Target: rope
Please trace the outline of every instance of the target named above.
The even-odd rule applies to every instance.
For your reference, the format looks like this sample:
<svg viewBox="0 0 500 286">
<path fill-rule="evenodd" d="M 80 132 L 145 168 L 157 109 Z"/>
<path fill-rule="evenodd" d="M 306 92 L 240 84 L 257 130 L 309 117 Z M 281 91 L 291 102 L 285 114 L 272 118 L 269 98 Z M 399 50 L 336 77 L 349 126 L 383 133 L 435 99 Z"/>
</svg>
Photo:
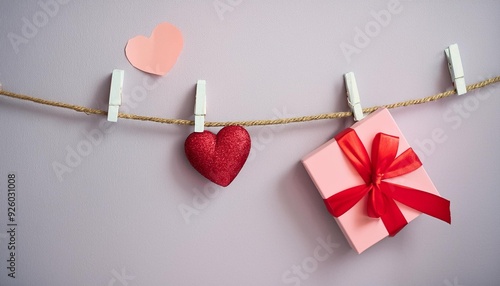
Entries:
<svg viewBox="0 0 500 286">
<path fill-rule="evenodd" d="M 205 122 L 205 127 L 220 127 L 232 125 L 249 126 L 256 126 L 286 124 L 300 122 L 305 122 L 319 120 L 340 118 L 352 116 L 352 112 L 337 112 L 333 113 L 327 113 L 309 116 L 306 116 L 267 120 L 237 121 L 215 122 Z M 0 90 L 0 94 L 9 97 L 26 101 L 30 101 L 39 104 L 74 110 L 74 111 L 81 112 L 88 114 L 107 115 L 106 111 L 60 102 L 48 100 L 11 92 L 4 90 Z M 426 103 L 442 99 L 457 93 L 454 89 L 434 95 L 418 99 L 413 99 L 396 103 L 371 107 L 363 109 L 363 112 L 368 114 L 382 107 L 390 109 Z M 131 114 L 119 113 L 117 117 L 121 118 L 135 120 L 154 122 L 166 124 L 185 125 L 194 125 L 194 120 L 174 119 L 146 116 Z M 498 76 L 473 84 L 467 86 L 467 91 L 475 90 L 495 83 L 500 82 L 500 76 Z"/>
</svg>

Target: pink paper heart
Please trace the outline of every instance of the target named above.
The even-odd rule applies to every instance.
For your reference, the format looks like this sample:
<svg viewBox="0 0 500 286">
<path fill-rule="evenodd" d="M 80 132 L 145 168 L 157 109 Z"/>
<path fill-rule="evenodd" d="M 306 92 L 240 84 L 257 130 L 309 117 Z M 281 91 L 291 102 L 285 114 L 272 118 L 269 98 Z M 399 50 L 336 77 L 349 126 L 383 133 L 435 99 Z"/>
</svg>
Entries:
<svg viewBox="0 0 500 286">
<path fill-rule="evenodd" d="M 165 75 L 174 65 L 183 47 L 183 40 L 181 31 L 167 21 L 156 26 L 149 38 L 140 35 L 130 39 L 127 43 L 125 50 L 126 57 L 134 67 L 145 72 L 157 75 Z"/>
</svg>

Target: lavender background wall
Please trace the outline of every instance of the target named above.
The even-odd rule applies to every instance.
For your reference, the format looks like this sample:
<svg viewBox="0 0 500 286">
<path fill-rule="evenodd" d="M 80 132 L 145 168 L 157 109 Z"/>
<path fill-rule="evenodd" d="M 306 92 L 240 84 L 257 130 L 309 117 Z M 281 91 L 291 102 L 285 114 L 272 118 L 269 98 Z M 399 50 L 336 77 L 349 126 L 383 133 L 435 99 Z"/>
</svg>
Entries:
<svg viewBox="0 0 500 286">
<path fill-rule="evenodd" d="M 189 166 L 183 152 L 183 142 L 193 128 L 120 120 L 109 129 L 103 118 L 0 97 L 0 285 L 456 285 L 499 285 L 500 231 L 498 225 L 499 128 L 500 84 L 430 104 L 392 110 L 393 115 L 442 195 L 452 201 L 452 226 L 426 216 L 419 217 L 394 238 L 384 240 L 360 255 L 351 250 L 341 231 L 325 209 L 320 196 L 299 160 L 352 122 L 352 118 L 283 126 L 249 127 L 253 145 L 250 158 L 235 181 L 225 189 L 208 182 Z M 247 1 L 243 0 L 173 1 L 0 1 L 0 81 L 7 90 L 106 110 L 112 69 L 125 69 L 123 112 L 191 120 L 197 79 L 207 80 L 208 121 L 263 119 L 304 115 L 347 110 L 342 74 L 355 71 L 364 107 L 428 96 L 452 88 L 443 49 L 454 42 L 459 44 L 468 84 L 500 74 L 500 1 Z M 153 77 L 131 67 L 124 55 L 126 40 L 139 34 L 148 35 L 158 23 L 167 21 L 181 29 L 186 44 L 175 66 L 165 77 Z M 16 173 L 16 279 L 8 278 L 7 175 Z M 87 147 L 87 152 L 69 166 L 65 158 L 76 149 Z M 71 170 L 58 177 L 53 169 L 54 162 L 66 165 Z M 370 35 L 363 42 L 359 37 L 367 28 Z M 341 51 L 351 45 L 352 54 Z M 10 42 L 15 33 L 18 43 Z M 325 258 L 318 262 L 317 252 Z M 227 9 L 218 13 L 216 6 Z"/>
</svg>

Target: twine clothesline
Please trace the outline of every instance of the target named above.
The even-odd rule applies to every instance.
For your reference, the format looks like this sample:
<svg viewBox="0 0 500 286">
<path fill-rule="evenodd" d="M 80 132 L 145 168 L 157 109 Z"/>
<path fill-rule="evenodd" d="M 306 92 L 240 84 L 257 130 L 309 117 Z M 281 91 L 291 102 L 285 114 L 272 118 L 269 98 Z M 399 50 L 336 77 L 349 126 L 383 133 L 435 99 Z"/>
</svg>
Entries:
<svg viewBox="0 0 500 286">
<path fill-rule="evenodd" d="M 214 122 L 205 122 L 204 127 L 221 127 L 233 125 L 250 126 L 276 125 L 319 120 L 340 118 L 352 116 L 352 112 L 335 112 L 333 113 L 325 113 L 316 115 L 295 117 L 266 120 L 236 121 Z M 26 101 L 30 101 L 39 104 L 68 109 L 88 114 L 107 115 L 107 111 L 55 101 L 48 100 L 12 92 L 0 89 L 0 94 L 9 97 Z M 363 110 L 364 113 L 371 113 L 379 108 L 384 107 L 389 109 L 414 105 L 431 102 L 448 97 L 457 93 L 454 89 L 434 95 L 418 99 L 412 99 L 405 101 L 384 105 L 365 108 Z M 183 125 L 194 125 L 194 121 L 182 119 L 173 119 L 156 117 L 139 115 L 123 113 L 119 113 L 117 118 L 154 122 L 166 124 Z M 496 76 L 467 86 L 467 91 L 475 90 L 495 83 L 500 82 L 500 76 Z"/>
</svg>

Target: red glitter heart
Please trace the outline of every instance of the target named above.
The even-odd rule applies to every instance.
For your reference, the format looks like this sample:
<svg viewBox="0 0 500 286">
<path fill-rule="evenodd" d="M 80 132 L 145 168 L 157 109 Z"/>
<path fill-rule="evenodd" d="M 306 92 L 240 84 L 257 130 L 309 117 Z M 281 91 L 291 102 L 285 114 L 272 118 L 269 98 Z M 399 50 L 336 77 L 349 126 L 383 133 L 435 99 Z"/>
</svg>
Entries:
<svg viewBox="0 0 500 286">
<path fill-rule="evenodd" d="M 242 126 L 227 126 L 220 130 L 218 134 L 216 135 L 208 131 L 191 133 L 187 138 L 185 142 L 185 151 L 187 158 L 191 164 L 198 172 L 211 181 L 224 187 L 228 186 L 234 179 L 240 171 L 246 161 L 250 151 L 251 141 L 249 134 Z"/>
</svg>

